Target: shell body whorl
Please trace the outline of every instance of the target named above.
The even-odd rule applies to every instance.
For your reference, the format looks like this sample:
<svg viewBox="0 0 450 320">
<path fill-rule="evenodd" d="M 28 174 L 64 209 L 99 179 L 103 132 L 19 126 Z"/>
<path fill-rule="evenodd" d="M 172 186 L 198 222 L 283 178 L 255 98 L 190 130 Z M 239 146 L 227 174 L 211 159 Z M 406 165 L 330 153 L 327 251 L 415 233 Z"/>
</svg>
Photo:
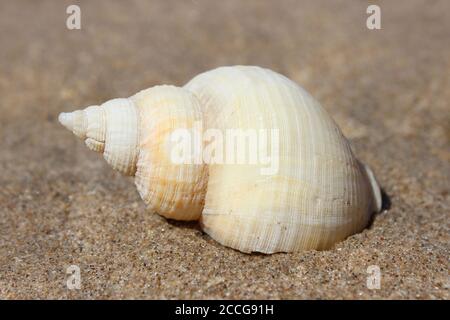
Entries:
<svg viewBox="0 0 450 320">
<path fill-rule="evenodd" d="M 238 126 L 242 128 L 278 130 L 280 139 L 278 173 L 266 176 L 261 174 L 260 165 L 209 165 L 208 189 L 201 221 L 205 231 L 220 242 L 245 252 L 257 251 L 266 253 L 312 249 L 325 249 L 337 242 L 365 228 L 372 213 L 379 210 L 374 194 L 379 194 L 379 188 L 368 179 L 365 167 L 355 158 L 348 142 L 332 119 L 314 98 L 292 81 L 272 71 L 256 67 L 238 67 L 218 68 L 195 77 L 184 87 L 195 93 L 209 119 L 208 124 L 224 130 Z"/>
<path fill-rule="evenodd" d="M 106 160 L 116 169 L 126 174 L 134 175 L 138 191 L 150 209 L 166 217 L 181 220 L 200 220 L 203 229 L 214 239 L 227 246 L 246 252 L 289 252 L 310 249 L 325 249 L 366 227 L 372 213 L 381 210 L 380 190 L 371 170 L 356 159 L 348 142 L 332 119 L 314 98 L 299 86 L 287 78 L 270 70 L 257 67 L 236 66 L 218 68 L 198 75 L 182 88 L 171 86 L 158 86 L 142 91 L 127 99 L 116 99 L 99 107 L 92 107 L 59 117 L 62 123 L 85 141 L 90 149 L 103 153 Z M 263 140 L 265 153 L 258 153 L 257 158 L 269 161 L 245 162 L 173 163 L 173 131 L 181 128 L 192 130 L 200 122 L 203 132 L 211 130 L 227 134 L 236 130 L 248 133 L 248 143 L 256 142 L 260 148 Z M 264 140 L 259 136 L 252 141 L 251 132 L 265 133 Z M 233 150 L 225 148 L 224 153 L 227 158 Z"/>
</svg>

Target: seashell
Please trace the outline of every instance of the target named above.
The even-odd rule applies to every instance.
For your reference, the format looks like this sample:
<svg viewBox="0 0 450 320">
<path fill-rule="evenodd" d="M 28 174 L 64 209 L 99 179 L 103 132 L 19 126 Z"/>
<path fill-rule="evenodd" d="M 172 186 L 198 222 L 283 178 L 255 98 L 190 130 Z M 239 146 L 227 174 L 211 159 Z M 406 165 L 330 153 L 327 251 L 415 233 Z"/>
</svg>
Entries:
<svg viewBox="0 0 450 320">
<path fill-rule="evenodd" d="M 223 245 L 245 252 L 291 252 L 310 249 L 325 249 L 366 227 L 372 214 L 381 210 L 380 189 L 371 170 L 356 159 L 348 142 L 332 119 L 315 99 L 297 84 L 285 77 L 270 70 L 251 66 L 231 66 L 218 68 L 198 75 L 182 87 L 162 85 L 144 90 L 128 98 L 110 100 L 99 106 L 91 106 L 83 110 L 60 114 L 58 121 L 84 141 L 89 149 L 103 154 L 104 158 L 115 170 L 134 177 L 138 192 L 150 210 L 170 219 L 183 220 L 199 220 L 203 230 Z M 174 161 L 174 149 L 179 141 L 174 141 L 174 133 L 181 129 L 191 133 L 201 124 L 200 134 L 209 133 L 209 137 L 200 139 L 200 157 L 191 154 L 190 161 Z M 211 148 L 212 137 L 226 137 L 232 137 L 228 132 L 247 132 L 248 145 L 254 147 L 257 140 L 259 149 L 252 162 L 250 153 L 241 161 L 223 161 L 239 151 L 237 145 L 226 141 L 224 148 Z M 250 140 L 254 133 L 271 132 L 264 139 Z M 269 161 L 260 160 L 270 153 Z"/>
</svg>

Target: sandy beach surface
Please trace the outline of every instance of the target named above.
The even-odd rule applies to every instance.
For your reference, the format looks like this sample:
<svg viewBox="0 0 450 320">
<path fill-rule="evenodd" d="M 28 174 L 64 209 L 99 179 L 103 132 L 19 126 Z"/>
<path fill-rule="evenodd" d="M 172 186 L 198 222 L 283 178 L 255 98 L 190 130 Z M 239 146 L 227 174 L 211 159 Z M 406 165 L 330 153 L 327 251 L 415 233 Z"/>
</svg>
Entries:
<svg viewBox="0 0 450 320">
<path fill-rule="evenodd" d="M 66 8 L 72 1 L 0 1 L 0 299 L 59 298 L 230 299 L 373 299 L 449 299 L 450 136 L 450 1 L 375 1 L 381 8 L 382 30 L 369 30 L 366 26 L 367 1 L 193 1 L 77 1 L 81 8 L 81 30 L 68 30 Z M 235 64 L 258 65 L 278 71 L 296 81 L 317 98 L 337 122 L 351 142 L 358 157 L 372 167 L 385 192 L 385 211 L 376 216 L 370 228 L 343 241 L 330 250 L 268 255 L 243 253 L 221 246 L 200 230 L 197 224 L 169 221 L 146 210 L 131 179 L 114 172 L 99 155 L 90 151 L 57 121 L 58 113 L 103 102 L 113 97 L 127 97 L 142 89 L 159 84 L 182 85 L 199 73 L 218 66 Z M 78 265 L 81 273 L 81 290 L 69 290 L 66 284 L 69 265 Z M 378 266 L 381 274 L 381 288 L 373 291 L 366 286 L 369 266 Z"/>
</svg>

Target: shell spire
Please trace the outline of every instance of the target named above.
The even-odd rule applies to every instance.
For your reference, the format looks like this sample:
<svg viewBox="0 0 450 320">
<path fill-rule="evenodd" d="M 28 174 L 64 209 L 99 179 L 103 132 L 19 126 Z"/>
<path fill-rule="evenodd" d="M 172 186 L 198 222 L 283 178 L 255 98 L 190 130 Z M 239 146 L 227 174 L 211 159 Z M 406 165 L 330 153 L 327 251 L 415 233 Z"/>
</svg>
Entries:
<svg viewBox="0 0 450 320">
<path fill-rule="evenodd" d="M 69 130 L 73 132 L 73 119 L 74 117 L 73 112 L 66 113 L 62 112 L 64 113 L 60 113 L 58 117 L 58 121 L 65 127 Z"/>
<path fill-rule="evenodd" d="M 58 118 L 59 122 L 65 127 L 77 136 L 85 141 L 86 146 L 91 150 L 97 152 L 102 153 L 106 161 L 115 169 L 127 175 L 133 175 L 136 169 L 137 153 L 137 113 L 133 103 L 128 99 L 114 99 L 106 102 L 100 106 L 90 106 L 82 110 L 78 110 L 68 113 L 61 113 Z"/>
<path fill-rule="evenodd" d="M 84 139 L 86 136 L 88 118 L 86 114 L 85 110 L 78 110 L 73 112 L 67 113 L 61 113 L 58 118 L 59 122 L 65 127 L 69 130 L 73 132 L 74 134 L 82 139 Z"/>
</svg>

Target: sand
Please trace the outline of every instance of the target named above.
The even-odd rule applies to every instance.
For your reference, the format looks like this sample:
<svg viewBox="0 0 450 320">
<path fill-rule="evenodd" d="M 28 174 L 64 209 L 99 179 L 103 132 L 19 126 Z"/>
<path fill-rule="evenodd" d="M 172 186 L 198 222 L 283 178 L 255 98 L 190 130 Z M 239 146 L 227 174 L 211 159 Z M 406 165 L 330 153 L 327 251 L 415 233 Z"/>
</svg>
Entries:
<svg viewBox="0 0 450 320">
<path fill-rule="evenodd" d="M 450 1 L 376 1 L 382 8 L 382 30 L 368 30 L 365 23 L 367 2 L 363 1 L 194 1 L 80 1 L 82 16 L 81 30 L 67 30 L 65 9 L 72 1 L 1 1 L 0 6 L 0 273 L 0 298 L 59 298 L 230 299 L 374 299 L 449 299 L 450 133 Z M 384 212 L 376 216 L 370 228 L 339 243 L 331 250 L 268 255 L 246 254 L 221 246 L 201 231 L 196 224 L 169 221 L 146 210 L 131 180 L 112 171 L 99 155 L 90 151 L 57 122 L 57 113 L 102 102 L 113 97 L 127 97 L 142 89 L 161 83 L 182 85 L 198 73 L 218 66 L 235 64 L 259 65 L 281 72 L 303 86 L 317 98 L 335 119 L 351 142 L 358 157 L 373 168 L 386 194 Z M 69 290 L 66 285 L 68 265 L 78 265 L 81 273 L 81 290 Z M 368 266 L 377 265 L 381 273 L 380 289 L 371 290 L 366 286 Z"/>
</svg>

